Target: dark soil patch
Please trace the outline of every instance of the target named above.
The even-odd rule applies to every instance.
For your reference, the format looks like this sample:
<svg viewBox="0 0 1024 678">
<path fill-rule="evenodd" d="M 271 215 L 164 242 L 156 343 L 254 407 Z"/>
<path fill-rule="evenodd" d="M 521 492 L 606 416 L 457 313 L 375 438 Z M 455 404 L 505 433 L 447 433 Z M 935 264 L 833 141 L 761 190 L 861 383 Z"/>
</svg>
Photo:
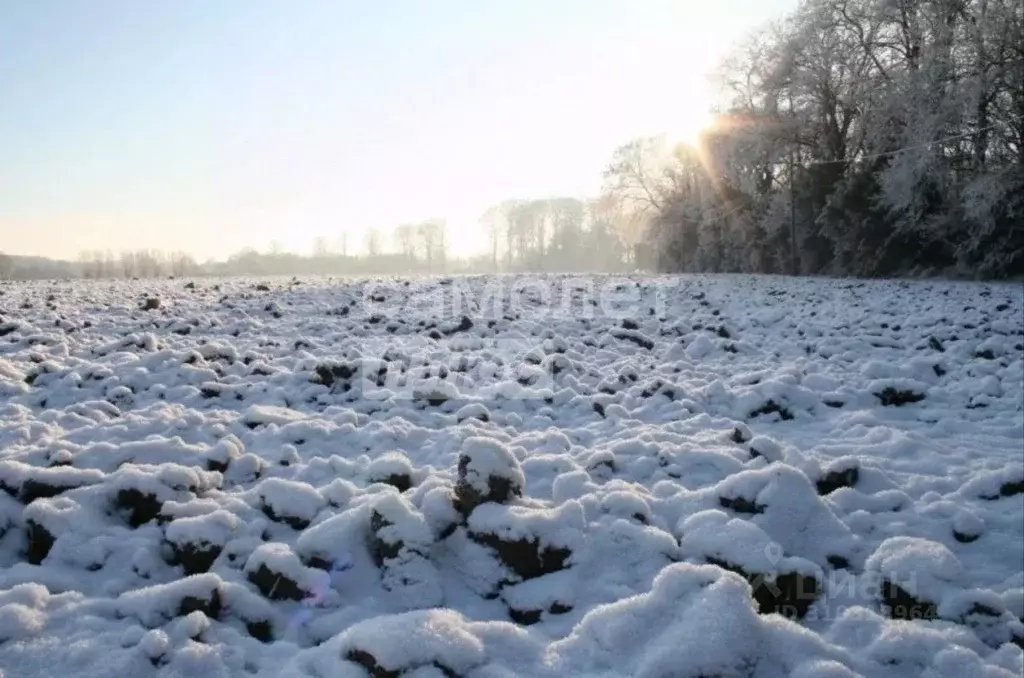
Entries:
<svg viewBox="0 0 1024 678">
<path fill-rule="evenodd" d="M 905 620 L 933 620 L 938 618 L 938 608 L 936 603 L 915 598 L 899 586 L 887 580 L 882 582 L 882 598 L 889 611 L 890 616 L 894 619 Z"/>
<path fill-rule="evenodd" d="M 568 566 L 567 562 L 572 554 L 571 550 L 563 548 L 542 547 L 537 540 L 505 540 L 494 534 L 470 532 L 470 538 L 495 550 L 500 560 L 511 570 L 524 580 L 531 579 L 563 570 Z"/>
<path fill-rule="evenodd" d="M 755 418 L 762 415 L 777 413 L 782 420 L 792 420 L 794 417 L 791 411 L 787 408 L 777 403 L 773 400 L 769 400 L 761 407 L 749 413 L 748 418 Z"/>
<path fill-rule="evenodd" d="M 802 619 L 821 593 L 820 584 L 816 578 L 793 572 L 782 573 L 772 578 L 762 573 L 751 573 L 736 565 L 712 558 L 706 558 L 709 563 L 740 575 L 750 583 L 753 597 L 758 606 L 760 614 L 779 614 L 791 619 Z"/>
<path fill-rule="evenodd" d="M 855 467 L 839 471 L 831 471 L 824 474 L 816 483 L 817 490 L 819 495 L 825 496 L 842 487 L 851 487 L 855 486 L 859 479 L 859 469 Z"/>
<path fill-rule="evenodd" d="M 182 544 L 170 543 L 172 554 L 172 565 L 182 565 L 186 576 L 208 572 L 216 559 L 222 551 L 222 547 L 203 542 L 198 543 L 186 543 Z"/>
<path fill-rule="evenodd" d="M 297 516 L 278 515 L 270 505 L 262 504 L 262 511 L 267 517 L 273 521 L 285 524 L 297 530 L 302 530 L 308 527 L 310 521 L 306 518 Z"/>
<path fill-rule="evenodd" d="M 271 622 L 265 620 L 259 620 L 255 621 L 246 621 L 246 629 L 250 636 L 264 643 L 269 643 L 274 641 Z"/>
<path fill-rule="evenodd" d="M 882 406 L 900 406 L 919 402 L 925 399 L 925 395 L 911 390 L 902 390 L 891 387 L 887 387 L 880 392 L 874 394 L 881 402 Z"/>
<path fill-rule="evenodd" d="M 272 571 L 265 564 L 261 564 L 257 570 L 248 574 L 248 580 L 257 587 L 263 596 L 271 600 L 287 600 L 300 601 L 307 597 L 307 593 L 300 588 L 296 582 L 281 574 Z"/>
<path fill-rule="evenodd" d="M 49 553 L 55 542 L 55 537 L 42 526 L 30 520 L 26 524 L 28 543 L 26 554 L 26 558 L 27 562 L 33 565 L 40 565 Z"/>
<path fill-rule="evenodd" d="M 719 504 L 723 507 L 734 511 L 738 513 L 753 514 L 760 514 L 764 512 L 765 506 L 757 504 L 756 502 L 742 497 L 731 498 L 723 497 L 719 497 Z"/>
<path fill-rule="evenodd" d="M 179 606 L 178 615 L 183 617 L 196 611 L 200 611 L 206 616 L 211 619 L 219 619 L 222 611 L 222 602 L 219 590 L 215 588 L 210 591 L 209 598 L 204 598 L 189 596 L 184 597 Z"/>
<path fill-rule="evenodd" d="M 146 493 L 136 489 L 123 489 L 118 492 L 116 501 L 118 508 L 128 512 L 127 521 L 131 527 L 137 528 L 157 518 L 163 503 L 158 500 L 155 495 Z"/>
</svg>

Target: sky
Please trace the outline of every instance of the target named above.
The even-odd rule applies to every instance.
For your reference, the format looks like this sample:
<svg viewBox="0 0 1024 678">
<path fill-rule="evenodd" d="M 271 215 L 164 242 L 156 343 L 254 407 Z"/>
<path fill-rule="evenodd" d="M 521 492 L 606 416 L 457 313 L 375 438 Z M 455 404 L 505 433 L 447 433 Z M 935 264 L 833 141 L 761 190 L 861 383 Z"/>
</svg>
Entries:
<svg viewBox="0 0 1024 678">
<path fill-rule="evenodd" d="M 738 39 L 795 6 L 795 0 L 283 0 L 0 0 L 0 252 L 75 259 L 83 249 L 159 249 L 221 259 L 247 246 L 266 251 L 275 240 L 286 250 L 307 253 L 318 235 L 336 243 L 345 232 L 353 252 L 361 248 L 365 230 L 438 217 L 448 220 L 452 253 L 464 255 L 483 247 L 485 237 L 477 220 L 488 206 L 507 198 L 595 195 L 614 148 L 640 135 L 664 133 L 685 140 L 705 121 L 714 93 L 707 76 Z"/>
</svg>

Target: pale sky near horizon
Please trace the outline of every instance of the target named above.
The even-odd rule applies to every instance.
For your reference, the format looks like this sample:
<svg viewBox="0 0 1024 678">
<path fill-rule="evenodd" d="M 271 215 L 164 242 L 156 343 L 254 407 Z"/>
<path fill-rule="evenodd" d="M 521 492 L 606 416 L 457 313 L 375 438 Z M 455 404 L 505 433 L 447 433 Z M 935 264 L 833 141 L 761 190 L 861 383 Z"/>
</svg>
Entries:
<svg viewBox="0 0 1024 678">
<path fill-rule="evenodd" d="M 275 238 L 291 251 L 307 252 L 317 235 L 336 240 L 345 229 L 352 250 L 361 249 L 364 229 L 435 217 L 447 218 L 453 252 L 461 255 L 484 244 L 476 219 L 487 206 L 505 198 L 595 194 L 602 171 L 616 146 L 642 134 L 689 135 L 704 119 L 712 98 L 706 76 L 737 39 L 797 4 L 793 0 L 304 0 L 0 0 L 0 252 L 74 258 L 84 249 L 188 250 L 201 259 L 222 258 L 248 245 L 264 251 Z"/>
</svg>

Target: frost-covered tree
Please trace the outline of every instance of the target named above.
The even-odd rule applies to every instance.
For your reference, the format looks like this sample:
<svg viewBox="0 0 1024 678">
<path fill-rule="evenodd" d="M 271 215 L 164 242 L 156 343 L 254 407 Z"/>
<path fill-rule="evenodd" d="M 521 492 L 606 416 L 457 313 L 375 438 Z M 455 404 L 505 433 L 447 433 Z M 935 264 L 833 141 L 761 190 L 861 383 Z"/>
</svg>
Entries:
<svg viewBox="0 0 1024 678">
<path fill-rule="evenodd" d="M 675 155 L 670 170 L 652 173 L 646 159 L 655 156 L 641 140 L 619 150 L 611 164 L 609 194 L 645 210 L 647 233 L 666 270 L 741 270 L 872 275 L 945 271 L 987 276 L 1024 274 L 1024 9 L 1019 0 L 809 0 L 792 14 L 735 48 L 719 73 L 723 103 L 718 126 L 705 135 L 697 153 Z"/>
<path fill-rule="evenodd" d="M 379 230 L 375 228 L 369 228 L 365 234 L 364 239 L 364 245 L 366 254 L 371 257 L 378 256 L 381 252 L 381 235 Z"/>
<path fill-rule="evenodd" d="M 624 264 L 621 238 L 617 230 L 616 213 L 607 199 L 588 201 L 566 196 L 507 200 L 491 206 L 480 216 L 480 224 L 489 236 L 491 271 L 544 271 L 621 270 Z"/>
</svg>

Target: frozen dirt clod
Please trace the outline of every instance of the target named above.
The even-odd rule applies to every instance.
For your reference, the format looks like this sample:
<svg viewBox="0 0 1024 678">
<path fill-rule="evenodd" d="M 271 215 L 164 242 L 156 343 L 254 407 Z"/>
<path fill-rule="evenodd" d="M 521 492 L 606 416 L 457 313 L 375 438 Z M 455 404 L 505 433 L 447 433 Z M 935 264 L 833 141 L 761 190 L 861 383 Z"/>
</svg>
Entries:
<svg viewBox="0 0 1024 678">
<path fill-rule="evenodd" d="M 169 620 L 200 612 L 207 618 L 218 619 L 221 615 L 223 608 L 222 590 L 225 583 L 215 574 L 202 574 L 188 577 L 164 584 L 155 585 L 139 591 L 131 591 L 123 594 L 116 600 L 118 614 L 136 617 L 145 627 L 154 628 L 163 625 Z"/>
<path fill-rule="evenodd" d="M 859 479 L 859 467 L 849 464 L 837 464 L 826 470 L 816 482 L 816 486 L 819 494 L 824 496 L 830 494 L 840 488 L 845 487 L 855 487 Z"/>
<path fill-rule="evenodd" d="M 33 565 L 40 565 L 47 556 L 55 543 L 55 537 L 43 526 L 31 520 L 26 520 L 27 541 L 26 558 L 27 562 Z"/>
<path fill-rule="evenodd" d="M 405 492 L 413 486 L 413 469 L 408 457 L 398 452 L 390 452 L 382 455 L 373 460 L 367 469 L 367 477 L 369 481 L 383 483 L 393 486 L 400 492 Z"/>
<path fill-rule="evenodd" d="M 433 535 L 424 517 L 399 496 L 390 493 L 382 496 L 373 504 L 370 521 L 371 542 L 370 547 L 374 561 L 382 571 L 381 578 L 383 587 L 402 601 L 405 607 L 416 609 L 439 605 L 443 597 L 439 574 L 429 557 L 433 539 Z"/>
<path fill-rule="evenodd" d="M 521 579 L 526 580 L 557 572 L 569 566 L 574 550 L 583 543 L 583 513 L 580 504 L 568 502 L 556 509 L 532 509 L 524 507 L 508 507 L 493 503 L 481 505 L 470 515 L 468 523 L 469 535 L 473 540 L 494 550 L 501 562 Z"/>
<path fill-rule="evenodd" d="M 425 610 L 390 616 L 379 620 L 370 620 L 354 626 L 341 635 L 338 645 L 342 658 L 359 665 L 376 678 L 392 678 L 405 675 L 424 667 L 436 667 L 446 678 L 466 676 L 470 671 L 484 663 L 486 657 L 483 643 L 469 629 L 470 625 L 457 613 L 446 610 Z"/>
<path fill-rule="evenodd" d="M 489 502 L 503 504 L 521 495 L 525 479 L 519 462 L 508 448 L 495 440 L 479 437 L 475 437 L 464 440 L 458 463 L 458 480 L 454 489 L 458 507 L 463 516 L 469 516 L 477 506 Z"/>
<path fill-rule="evenodd" d="M 911 537 L 892 537 L 883 542 L 866 562 L 866 570 L 881 577 L 881 599 L 894 619 L 913 620 L 932 620 L 938 618 L 938 606 L 950 596 L 958 594 L 965 588 L 967 574 L 957 557 L 947 548 L 941 544 L 924 539 Z"/>
<path fill-rule="evenodd" d="M 297 530 L 301 530 L 308 526 L 326 503 L 321 494 L 307 483 L 292 481 L 279 478 L 268 478 L 257 486 L 256 493 L 259 498 L 261 509 L 266 516 L 274 521 L 284 523 Z"/>
<path fill-rule="evenodd" d="M 888 386 L 875 394 L 883 406 L 899 406 L 916 403 L 926 399 L 923 393 L 907 389 L 900 389 Z"/>
<path fill-rule="evenodd" d="M 719 510 L 709 510 L 689 517 L 679 527 L 681 550 L 708 563 L 740 575 L 750 584 L 752 595 L 761 614 L 780 614 L 789 618 L 802 619 L 822 593 L 822 569 L 807 560 L 785 556 L 781 546 L 773 541 L 765 532 L 749 521 L 733 518 Z"/>
<path fill-rule="evenodd" d="M 239 525 L 239 520 L 235 515 L 225 510 L 217 509 L 210 513 L 198 516 L 177 518 L 165 527 L 165 539 L 170 547 L 172 555 L 171 564 L 182 566 L 186 575 L 199 574 L 209 570 Z"/>
<path fill-rule="evenodd" d="M 283 543 L 266 543 L 257 548 L 248 558 L 245 565 L 246 577 L 260 592 L 266 598 L 272 600 L 286 600 L 301 601 L 309 595 L 309 590 L 305 585 L 309 580 L 306 568 L 295 554 Z"/>
</svg>

